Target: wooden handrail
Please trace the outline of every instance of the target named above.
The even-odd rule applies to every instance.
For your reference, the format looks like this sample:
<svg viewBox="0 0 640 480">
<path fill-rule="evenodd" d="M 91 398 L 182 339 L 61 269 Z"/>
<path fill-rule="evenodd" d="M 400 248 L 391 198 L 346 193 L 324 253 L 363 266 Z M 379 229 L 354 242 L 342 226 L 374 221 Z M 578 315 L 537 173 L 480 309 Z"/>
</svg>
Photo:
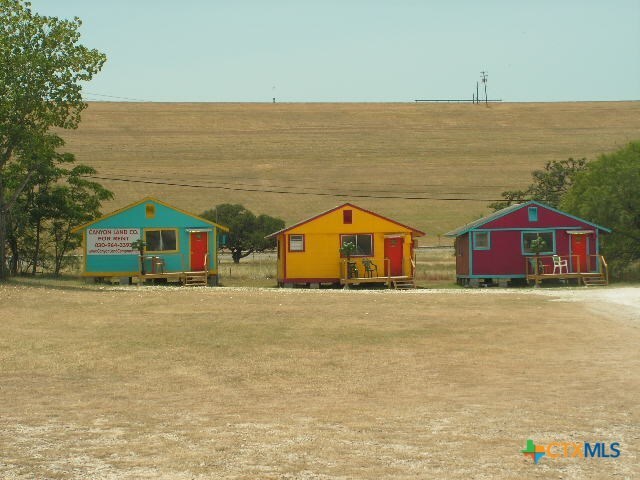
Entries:
<svg viewBox="0 0 640 480">
<path fill-rule="evenodd" d="M 566 259 L 568 260 L 572 270 L 577 270 L 572 273 L 581 273 L 580 263 L 579 261 L 580 255 L 528 255 L 524 257 L 525 267 L 525 272 L 527 275 L 532 274 L 538 274 L 532 270 L 534 268 L 531 261 L 532 260 L 538 259 L 541 265 L 545 265 L 545 259 L 551 260 L 551 266 L 553 266 L 553 257 L 558 257 L 561 259 Z"/>
<path fill-rule="evenodd" d="M 342 282 L 343 280 L 345 284 L 347 284 L 349 280 L 348 273 L 348 260 L 346 259 L 341 259 L 340 262 L 340 277 Z"/>
<path fill-rule="evenodd" d="M 578 278 L 579 283 L 586 278 L 593 277 L 598 274 L 605 284 L 609 284 L 609 276 L 608 265 L 603 255 L 597 254 L 587 256 L 586 270 L 582 271 L 581 260 L 586 257 L 579 255 L 557 255 L 558 257 L 570 259 L 570 264 L 571 270 L 566 272 L 567 278 Z M 551 275 L 547 276 L 542 273 L 534 271 L 535 267 L 535 256 L 524 256 L 524 267 L 527 280 L 533 279 L 538 283 L 544 279 L 554 277 L 563 278 L 563 272 L 558 275 Z M 541 256 L 537 258 L 542 263 L 544 258 L 549 258 L 554 257 L 549 255 Z M 594 259 L 598 264 L 592 265 Z"/>
<path fill-rule="evenodd" d="M 387 274 L 387 285 L 390 289 L 391 285 L 391 268 L 390 266 L 391 262 L 389 258 L 387 257 L 384 258 L 385 263 L 385 267 Z"/>
<path fill-rule="evenodd" d="M 608 265 L 603 255 L 597 254 L 593 254 L 595 255 L 589 255 L 590 257 L 594 257 L 597 259 L 599 268 L 598 267 L 599 272 L 606 280 L 606 281 L 608 285 L 609 279 Z"/>
<path fill-rule="evenodd" d="M 358 283 L 359 279 L 349 278 L 348 260 L 343 258 L 340 261 L 340 277 L 341 283 L 347 284 L 352 283 Z M 389 286 L 391 285 L 391 261 L 388 257 L 384 257 L 384 262 L 386 274 L 382 275 L 379 271 L 377 278 L 383 279 L 384 278 Z M 360 280 L 366 280 L 366 278 L 360 278 Z"/>
</svg>

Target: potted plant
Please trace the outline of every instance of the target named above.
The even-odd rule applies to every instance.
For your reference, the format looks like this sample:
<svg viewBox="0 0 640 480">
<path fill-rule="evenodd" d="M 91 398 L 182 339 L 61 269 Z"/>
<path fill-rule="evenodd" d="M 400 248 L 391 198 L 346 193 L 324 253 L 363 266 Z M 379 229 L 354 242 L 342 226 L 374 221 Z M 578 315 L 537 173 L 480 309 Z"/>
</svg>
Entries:
<svg viewBox="0 0 640 480">
<path fill-rule="evenodd" d="M 357 249 L 356 245 L 352 242 L 344 242 L 340 248 L 340 252 L 342 256 L 347 258 L 347 272 L 348 278 L 352 278 L 358 276 L 356 265 L 350 261 L 351 255 L 353 255 Z"/>
<path fill-rule="evenodd" d="M 531 250 L 535 253 L 535 274 L 544 273 L 543 266 L 540 262 L 539 256 L 542 251 L 546 251 L 547 247 L 546 241 L 538 234 L 536 238 L 532 240 L 530 246 Z"/>
<path fill-rule="evenodd" d="M 131 243 L 131 248 L 139 251 L 139 256 L 141 274 L 144 275 L 145 273 L 144 258 L 144 250 L 147 244 L 142 238 L 139 238 Z"/>
</svg>

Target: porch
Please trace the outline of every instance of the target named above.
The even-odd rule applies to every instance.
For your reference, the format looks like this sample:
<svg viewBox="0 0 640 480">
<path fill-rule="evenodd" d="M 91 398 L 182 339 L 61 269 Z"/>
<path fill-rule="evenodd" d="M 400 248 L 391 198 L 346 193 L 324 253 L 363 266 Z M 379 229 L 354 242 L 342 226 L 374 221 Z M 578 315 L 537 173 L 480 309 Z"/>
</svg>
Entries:
<svg viewBox="0 0 640 480">
<path fill-rule="evenodd" d="M 604 286 L 608 285 L 609 279 L 608 266 L 603 255 L 589 255 L 585 256 L 573 255 L 539 255 L 541 256 L 527 257 L 525 261 L 526 282 L 534 282 L 537 287 L 545 280 L 550 280 L 554 279 L 563 281 L 576 280 L 578 285 L 593 286 Z"/>
<path fill-rule="evenodd" d="M 206 270 L 208 254 L 204 254 L 204 269 L 199 271 L 177 271 L 169 272 L 165 271 L 165 263 L 163 258 L 159 256 L 152 256 L 146 255 L 139 258 L 138 285 L 142 285 L 149 280 L 153 283 L 157 280 L 163 280 L 169 282 L 181 283 L 186 286 L 205 286 L 209 284 L 208 271 Z"/>
<path fill-rule="evenodd" d="M 345 259 L 340 260 L 340 283 L 347 290 L 350 285 L 371 284 L 385 284 L 388 289 L 412 289 L 416 288 L 415 281 L 413 275 L 390 275 L 391 270 L 390 259 L 385 258 L 385 268 L 382 269 L 383 275 L 378 272 L 377 265 L 367 267 L 366 258 L 359 262 L 350 262 Z M 415 259 L 411 259 L 412 268 L 412 272 L 415 271 Z M 386 276 L 383 272 L 387 272 Z"/>
</svg>

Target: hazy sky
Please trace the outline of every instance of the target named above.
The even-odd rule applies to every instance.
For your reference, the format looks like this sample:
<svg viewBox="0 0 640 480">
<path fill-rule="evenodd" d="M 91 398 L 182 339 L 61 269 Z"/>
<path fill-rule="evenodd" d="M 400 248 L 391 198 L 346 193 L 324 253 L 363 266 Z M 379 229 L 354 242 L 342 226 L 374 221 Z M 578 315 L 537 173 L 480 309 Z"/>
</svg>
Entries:
<svg viewBox="0 0 640 480">
<path fill-rule="evenodd" d="M 109 99 L 95 94 L 155 101 L 268 102 L 274 97 L 283 102 L 410 101 L 419 98 L 471 98 L 482 70 L 488 71 L 488 97 L 512 101 L 640 100 L 640 0 L 468 0 L 181 0 L 32 0 L 33 8 L 41 14 L 82 18 L 83 44 L 106 53 L 109 59 L 102 72 L 85 89 L 88 100 Z"/>
</svg>

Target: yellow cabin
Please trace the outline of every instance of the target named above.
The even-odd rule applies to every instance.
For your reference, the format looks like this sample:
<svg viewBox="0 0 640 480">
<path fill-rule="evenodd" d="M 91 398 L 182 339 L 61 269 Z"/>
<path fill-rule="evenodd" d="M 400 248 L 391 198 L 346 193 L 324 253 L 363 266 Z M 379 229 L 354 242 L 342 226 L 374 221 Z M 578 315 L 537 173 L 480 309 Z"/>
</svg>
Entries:
<svg viewBox="0 0 640 480">
<path fill-rule="evenodd" d="M 388 287 L 413 284 L 415 266 L 414 255 L 415 238 L 425 235 L 423 232 L 349 203 L 342 205 L 269 235 L 277 240 L 278 263 L 277 278 L 279 286 L 292 286 L 296 284 L 305 284 L 316 288 L 321 284 L 337 284 L 386 283 Z"/>
</svg>

